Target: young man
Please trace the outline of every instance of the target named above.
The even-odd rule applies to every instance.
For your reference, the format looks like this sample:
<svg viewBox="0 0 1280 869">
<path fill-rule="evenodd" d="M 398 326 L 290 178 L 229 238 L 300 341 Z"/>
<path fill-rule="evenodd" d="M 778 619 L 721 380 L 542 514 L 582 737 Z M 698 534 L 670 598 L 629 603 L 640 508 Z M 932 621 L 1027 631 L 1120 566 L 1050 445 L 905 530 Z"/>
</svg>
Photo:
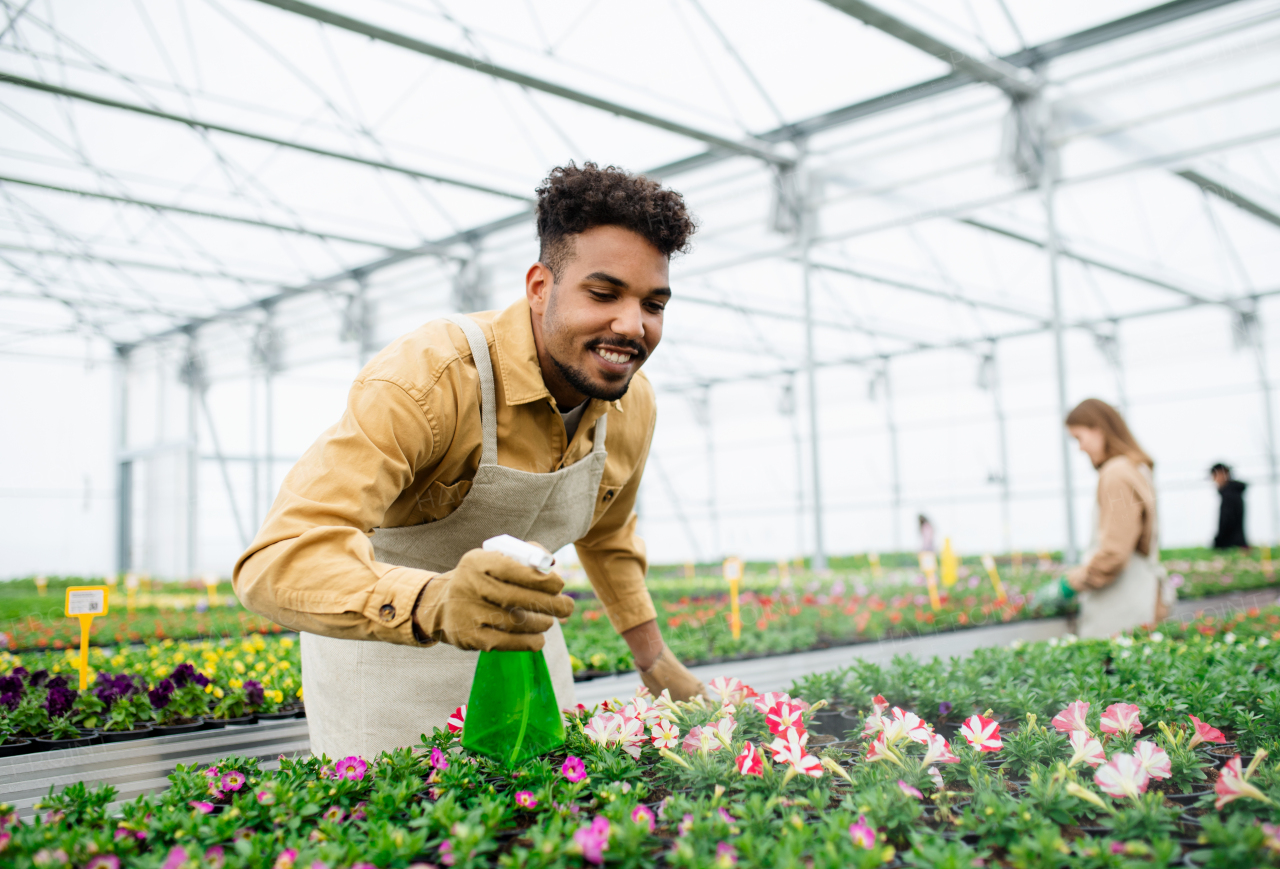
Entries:
<svg viewBox="0 0 1280 869">
<path fill-rule="evenodd" d="M 574 610 L 558 575 L 541 573 L 500 554 L 480 550 L 483 541 L 504 532 L 554 550 L 572 542 L 614 627 L 627 640 L 644 683 L 656 694 L 667 688 L 677 700 L 703 692 L 703 685 L 675 659 L 662 641 L 644 579 L 648 564 L 633 509 L 656 420 L 654 392 L 639 369 L 660 343 L 671 255 L 685 251 L 695 227 L 680 195 L 644 178 L 589 164 L 554 169 L 536 194 L 540 258 L 526 273 L 526 297 L 505 310 L 432 321 L 392 343 L 368 364 L 353 384 L 344 416 L 319 438 L 290 472 L 259 534 L 237 564 L 232 581 L 244 606 L 301 632 L 304 693 L 313 753 L 339 757 L 414 745 L 468 698 L 478 650 L 544 650 L 561 708 L 574 705 L 572 673 L 559 623 Z"/>
<path fill-rule="evenodd" d="M 1215 537 L 1213 545 L 1215 549 L 1248 548 L 1244 527 L 1245 523 L 1245 507 L 1243 496 L 1247 484 L 1231 478 L 1231 468 L 1221 463 L 1215 463 L 1210 470 L 1211 478 L 1219 490 L 1221 499 L 1218 531 Z"/>
</svg>

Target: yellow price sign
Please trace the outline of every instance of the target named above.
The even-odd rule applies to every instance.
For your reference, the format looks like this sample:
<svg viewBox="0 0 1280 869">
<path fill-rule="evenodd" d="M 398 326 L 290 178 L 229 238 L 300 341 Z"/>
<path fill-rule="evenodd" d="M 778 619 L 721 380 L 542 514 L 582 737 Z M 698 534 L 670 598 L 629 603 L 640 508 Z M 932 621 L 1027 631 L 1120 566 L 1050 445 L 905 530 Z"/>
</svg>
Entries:
<svg viewBox="0 0 1280 869">
<path fill-rule="evenodd" d="M 731 628 L 733 639 L 738 640 L 741 636 L 741 624 L 739 600 L 739 583 L 744 573 L 744 562 L 739 558 L 731 556 L 724 560 L 722 567 L 724 579 L 729 583 L 730 591 L 731 615 Z"/>
<path fill-rule="evenodd" d="M 92 621 L 95 617 L 107 614 L 109 605 L 108 596 L 108 586 L 88 586 L 70 587 L 66 589 L 65 604 L 65 616 L 70 617 L 77 617 L 80 622 L 81 631 L 80 654 L 78 665 L 80 678 L 79 689 L 83 691 L 88 687 L 88 647 Z"/>
<path fill-rule="evenodd" d="M 686 562 L 684 566 L 684 575 L 686 579 L 693 579 L 695 576 L 696 570 L 693 562 Z"/>
<path fill-rule="evenodd" d="M 133 614 L 136 608 L 136 598 L 140 583 L 139 577 L 136 573 L 130 572 L 125 574 L 126 600 L 128 613 Z"/>
<path fill-rule="evenodd" d="M 47 594 L 48 578 L 43 575 L 37 575 L 34 580 L 38 595 L 42 597 Z"/>
<path fill-rule="evenodd" d="M 1003 602 L 1007 597 L 1002 581 L 999 575 L 995 559 L 989 554 L 982 555 L 982 563 L 984 568 L 987 572 L 997 596 L 998 602 Z"/>
<path fill-rule="evenodd" d="M 1261 546 L 1261 565 L 1263 573 L 1268 576 L 1272 576 L 1273 568 L 1271 556 L 1271 546 Z"/>
<path fill-rule="evenodd" d="M 958 581 L 959 560 L 952 547 L 951 538 L 945 537 L 940 560 L 941 564 L 941 579 L 943 586 L 950 588 Z"/>
<path fill-rule="evenodd" d="M 937 570 L 937 560 L 935 554 L 931 551 L 922 551 L 918 553 L 919 568 L 925 573 L 931 606 L 935 613 L 941 609 L 941 603 L 938 589 Z"/>
<path fill-rule="evenodd" d="M 880 558 L 878 552 L 872 552 L 868 554 L 868 558 L 873 578 L 877 579 L 881 579 L 883 575 Z"/>
<path fill-rule="evenodd" d="M 210 608 L 217 607 L 219 600 L 217 594 L 217 587 L 220 579 L 216 573 L 206 573 L 203 577 L 203 581 L 206 586 Z"/>
</svg>

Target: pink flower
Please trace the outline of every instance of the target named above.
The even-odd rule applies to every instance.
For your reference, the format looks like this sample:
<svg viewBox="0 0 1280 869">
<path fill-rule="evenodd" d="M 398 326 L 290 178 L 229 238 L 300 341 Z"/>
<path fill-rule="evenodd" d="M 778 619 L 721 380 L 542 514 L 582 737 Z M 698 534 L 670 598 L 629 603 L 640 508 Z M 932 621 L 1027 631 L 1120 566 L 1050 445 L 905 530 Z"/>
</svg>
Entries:
<svg viewBox="0 0 1280 869">
<path fill-rule="evenodd" d="M 182 865 L 187 861 L 188 856 L 184 848 L 175 845 L 168 853 L 165 860 L 161 865 L 161 869 L 181 869 Z"/>
<path fill-rule="evenodd" d="M 803 729 L 802 716 L 803 708 L 798 704 L 788 700 L 779 702 L 768 710 L 766 717 L 770 732 L 776 736 L 781 734 L 788 729 L 795 728 Z"/>
<path fill-rule="evenodd" d="M 84 869 L 119 869 L 120 865 L 120 859 L 115 855 L 105 854 L 96 856 L 86 863 Z M 4 851 L 4 844 L 0 842 L 0 851 Z"/>
<path fill-rule="evenodd" d="M 294 849 L 283 849 L 277 857 L 272 869 L 292 869 L 297 859 L 297 851 Z"/>
<path fill-rule="evenodd" d="M 576 756 L 568 756 L 562 765 L 561 771 L 565 778 L 571 782 L 576 783 L 581 781 L 587 778 L 584 762 Z"/>
<path fill-rule="evenodd" d="M 522 808 L 529 809 L 535 808 L 538 802 L 533 793 L 526 790 L 516 792 L 514 799 L 517 805 Z"/>
<path fill-rule="evenodd" d="M 653 745 L 660 749 L 672 749 L 678 744 L 680 732 L 679 728 L 670 722 L 660 720 L 651 727 L 651 737 Z"/>
<path fill-rule="evenodd" d="M 694 819 L 693 814 L 685 813 L 677 829 L 678 835 L 681 837 L 688 835 L 691 831 L 694 824 Z"/>
<path fill-rule="evenodd" d="M 0 829 L 0 853 L 4 852 L 10 845 L 12 838 L 12 833 L 7 830 Z M 117 867 L 112 867 L 112 869 L 118 869 L 118 865 Z M 116 839 L 121 837 L 117 834 Z"/>
<path fill-rule="evenodd" d="M 441 863 L 447 866 L 455 865 L 457 857 L 453 852 L 453 843 L 447 840 L 440 844 L 439 849 L 439 858 Z"/>
<path fill-rule="evenodd" d="M 574 842 L 581 848 L 584 860 L 598 865 L 603 863 L 603 852 L 608 849 L 608 842 L 610 831 L 610 822 L 602 816 L 597 816 L 592 822 L 590 826 L 585 826 L 574 832 Z"/>
<path fill-rule="evenodd" d="M 333 805 L 326 810 L 321 816 L 323 820 L 334 822 L 341 822 L 345 816 L 345 812 L 340 805 Z"/>
<path fill-rule="evenodd" d="M 446 755 L 439 747 L 433 747 L 430 757 L 429 763 L 434 769 L 439 770 L 449 769 L 449 764 Z"/>
<path fill-rule="evenodd" d="M 193 801 L 188 804 L 198 812 L 204 814 L 210 814 L 214 809 L 214 805 L 211 803 L 200 801 Z"/>
<path fill-rule="evenodd" d="M 1117 754 L 1106 764 L 1097 769 L 1094 776 L 1095 783 L 1105 792 L 1114 797 L 1120 798 L 1127 797 L 1136 800 L 1141 794 L 1146 792 L 1150 778 L 1137 758 L 1131 755 Z"/>
<path fill-rule="evenodd" d="M 962 734 L 970 745 L 981 752 L 995 752 L 1002 749 L 1002 741 L 999 735 L 999 724 L 995 721 L 976 714 L 965 721 L 960 728 Z"/>
<path fill-rule="evenodd" d="M 1078 700 L 1071 703 L 1056 716 L 1052 719 L 1052 723 L 1056 730 L 1063 733 L 1069 733 L 1075 731 L 1082 731 L 1086 733 L 1091 733 L 1086 721 L 1090 706 L 1088 702 Z"/>
<path fill-rule="evenodd" d="M 908 796 L 918 799 L 923 799 L 923 794 L 919 790 L 900 779 L 897 784 L 901 791 Z"/>
<path fill-rule="evenodd" d="M 207 777 L 211 779 L 219 777 L 219 771 L 217 767 L 211 766 L 203 772 Z"/>
<path fill-rule="evenodd" d="M 771 708 L 781 702 L 790 702 L 790 696 L 782 692 L 765 692 L 767 693 L 757 695 L 752 702 L 757 711 L 763 714 L 767 714 Z"/>
<path fill-rule="evenodd" d="M 763 761 L 752 741 L 747 741 L 742 751 L 735 759 L 735 766 L 742 775 L 762 775 Z"/>
<path fill-rule="evenodd" d="M 1225 743 L 1226 741 L 1224 734 L 1219 730 L 1200 720 L 1195 715 L 1188 715 L 1195 726 L 1195 732 L 1188 744 L 1189 750 L 1202 742 Z"/>
<path fill-rule="evenodd" d="M 356 781 L 362 780 L 366 774 L 367 764 L 363 759 L 357 756 L 349 756 L 337 762 L 334 768 L 336 777 Z"/>
<path fill-rule="evenodd" d="M 795 728 L 789 728 L 770 744 L 774 762 L 789 764 L 787 779 L 796 774 L 801 774 L 816 778 L 822 777 L 823 768 L 820 760 L 807 752 L 806 745 L 809 733 L 800 731 Z"/>
<path fill-rule="evenodd" d="M 1220 810 L 1228 803 L 1243 797 L 1270 803 L 1271 801 L 1255 786 L 1248 782 L 1252 769 L 1242 771 L 1240 755 L 1236 755 L 1222 767 L 1215 789 L 1216 794 L 1215 807 Z M 1265 751 L 1258 752 L 1265 757 Z M 1251 769 L 1258 761 L 1251 763 Z"/>
<path fill-rule="evenodd" d="M 354 821 L 361 821 L 366 820 L 366 814 L 363 808 L 367 805 L 366 801 L 359 801 L 350 813 L 350 819 Z"/>
<path fill-rule="evenodd" d="M 1068 738 L 1074 751 L 1072 758 L 1068 763 L 1068 767 L 1072 767 L 1078 763 L 1083 762 L 1094 767 L 1106 762 L 1105 752 L 1100 742 L 1085 731 L 1076 730 L 1070 733 Z"/>
<path fill-rule="evenodd" d="M 633 822 L 646 826 L 651 834 L 655 828 L 655 819 L 653 811 L 644 805 L 639 805 L 634 808 L 631 814 L 631 818 Z"/>
<path fill-rule="evenodd" d="M 1172 776 L 1171 765 L 1171 760 L 1165 750 L 1154 743 L 1149 741 L 1142 741 L 1135 744 L 1134 756 L 1138 761 L 1143 770 L 1153 779 L 1166 779 Z"/>
<path fill-rule="evenodd" d="M 959 763 L 960 759 L 952 753 L 948 741 L 940 735 L 935 733 L 928 734 L 927 750 L 920 764 L 926 767 L 936 762 L 943 763 Z"/>
<path fill-rule="evenodd" d="M 256 795 L 257 802 L 262 805 L 274 805 L 276 801 L 275 794 L 269 790 L 258 791 Z"/>
<path fill-rule="evenodd" d="M 866 849 L 870 849 L 874 846 L 876 835 L 876 831 L 867 824 L 865 816 L 860 816 L 857 823 L 849 825 L 849 833 L 854 844 L 859 847 Z"/>
<path fill-rule="evenodd" d="M 1120 734 L 1137 734 L 1142 732 L 1143 726 L 1139 720 L 1139 708 L 1132 704 L 1117 703 L 1110 706 L 1102 713 L 1100 729 L 1105 733 Z"/>
<path fill-rule="evenodd" d="M 243 773 L 233 770 L 222 775 L 220 780 L 219 785 L 223 791 L 237 791 L 241 789 L 246 782 L 246 778 Z"/>
<path fill-rule="evenodd" d="M 738 864 L 738 856 L 735 848 L 729 843 L 721 840 L 717 845 L 716 859 L 714 865 L 718 869 L 730 869 Z"/>
<path fill-rule="evenodd" d="M 446 723 L 448 731 L 453 734 L 461 733 L 464 727 L 467 709 L 467 705 L 465 704 L 458 707 L 448 718 Z"/>
</svg>

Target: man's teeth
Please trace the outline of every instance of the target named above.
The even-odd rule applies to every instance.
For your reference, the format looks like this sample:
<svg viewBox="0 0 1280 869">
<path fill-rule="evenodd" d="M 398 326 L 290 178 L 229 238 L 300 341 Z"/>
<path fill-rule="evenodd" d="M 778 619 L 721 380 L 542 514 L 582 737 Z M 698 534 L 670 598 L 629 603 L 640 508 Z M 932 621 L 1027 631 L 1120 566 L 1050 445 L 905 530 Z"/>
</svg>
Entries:
<svg viewBox="0 0 1280 869">
<path fill-rule="evenodd" d="M 597 348 L 596 352 L 607 361 L 617 364 L 623 364 L 628 362 L 632 359 L 630 354 L 619 353 Z"/>
</svg>

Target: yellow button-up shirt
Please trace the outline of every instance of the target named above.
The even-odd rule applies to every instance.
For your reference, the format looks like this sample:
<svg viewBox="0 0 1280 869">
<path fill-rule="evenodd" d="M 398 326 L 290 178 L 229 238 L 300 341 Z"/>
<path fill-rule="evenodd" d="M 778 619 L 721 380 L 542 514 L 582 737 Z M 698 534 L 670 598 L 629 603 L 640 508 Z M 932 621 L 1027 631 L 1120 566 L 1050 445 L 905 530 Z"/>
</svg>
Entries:
<svg viewBox="0 0 1280 869">
<path fill-rule="evenodd" d="M 234 568 L 233 585 L 243 605 L 289 628 L 333 637 L 417 644 L 410 619 L 414 604 L 433 572 L 377 562 L 370 538 L 374 529 L 417 525 L 447 517 L 467 495 L 481 458 L 480 384 L 469 346 L 460 328 L 441 320 L 430 322 L 393 342 L 367 365 L 353 384 L 343 417 L 319 437 L 287 475 L 260 532 Z M 615 629 L 622 632 L 656 617 L 644 580 L 648 564 L 643 541 L 636 535 L 635 503 L 657 416 L 653 386 L 638 373 L 624 398 L 614 402 L 591 400 L 571 441 L 541 374 L 527 302 L 522 300 L 503 311 L 472 315 L 486 335 L 494 367 L 499 465 L 531 472 L 549 473 L 584 458 L 590 450 L 597 420 L 608 412 L 607 459 L 589 532 L 575 544 L 580 560 Z"/>
</svg>

